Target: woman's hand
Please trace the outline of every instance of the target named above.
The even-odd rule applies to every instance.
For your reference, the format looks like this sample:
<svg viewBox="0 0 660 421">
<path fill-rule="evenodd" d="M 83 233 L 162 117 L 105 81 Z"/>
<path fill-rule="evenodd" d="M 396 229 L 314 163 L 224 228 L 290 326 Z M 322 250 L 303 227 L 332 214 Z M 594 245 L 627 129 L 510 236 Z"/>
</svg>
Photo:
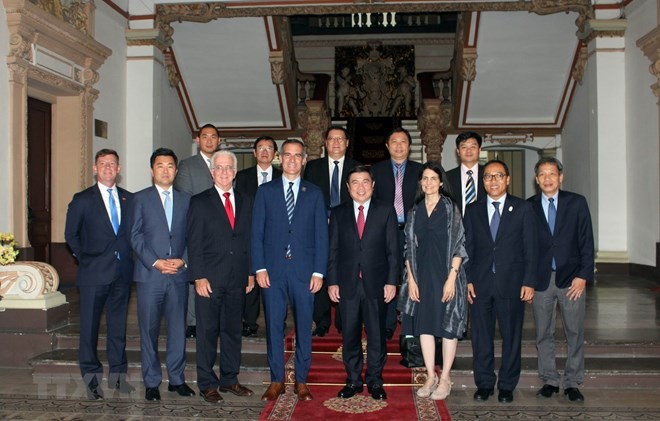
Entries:
<svg viewBox="0 0 660 421">
<path fill-rule="evenodd" d="M 453 299 L 455 296 L 456 289 L 455 284 L 455 280 L 450 280 L 449 278 L 444 282 L 443 293 L 442 302 L 445 303 Z"/>
<path fill-rule="evenodd" d="M 408 281 L 408 290 L 410 299 L 415 302 L 419 302 L 420 301 L 419 296 L 419 290 L 418 286 L 415 281 L 411 278 L 409 278 Z"/>
</svg>

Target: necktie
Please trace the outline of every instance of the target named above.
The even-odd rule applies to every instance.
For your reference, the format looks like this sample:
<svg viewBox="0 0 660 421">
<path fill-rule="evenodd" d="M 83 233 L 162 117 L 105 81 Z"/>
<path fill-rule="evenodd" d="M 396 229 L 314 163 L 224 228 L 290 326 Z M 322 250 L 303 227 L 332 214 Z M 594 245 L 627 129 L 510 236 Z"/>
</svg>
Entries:
<svg viewBox="0 0 660 421">
<path fill-rule="evenodd" d="M 168 225 L 168 227 L 171 231 L 172 219 L 173 209 L 172 200 L 170 196 L 170 192 L 168 191 L 163 191 L 162 194 L 165 195 L 164 202 L 164 208 L 167 221 Z"/>
<path fill-rule="evenodd" d="M 494 213 L 491 219 L 490 228 L 493 241 L 495 241 L 500 222 L 500 217 L 499 208 L 500 202 L 492 202 L 495 209 Z M 495 261 L 493 260 L 492 268 L 492 272 L 496 274 Z"/>
<path fill-rule="evenodd" d="M 358 234 L 360 239 L 362 239 L 364 229 L 365 225 L 365 220 L 364 211 L 363 213 L 364 208 L 361 204 L 358 208 L 357 225 Z"/>
<path fill-rule="evenodd" d="M 294 183 L 289 181 L 289 187 L 287 191 L 286 198 L 286 204 L 287 212 L 289 223 L 291 223 L 295 204 L 294 202 L 293 187 Z M 288 243 L 286 250 L 286 258 L 291 258 L 292 254 L 291 251 L 291 247 Z"/>
<path fill-rule="evenodd" d="M 474 181 L 472 177 L 473 171 L 469 169 L 466 173 L 468 177 L 467 176 L 467 181 L 465 187 L 465 205 L 472 203 L 476 200 L 476 191 Z"/>
<path fill-rule="evenodd" d="M 118 233 L 119 225 L 119 218 L 117 206 L 115 201 L 113 193 L 113 189 L 109 188 L 107 190 L 109 194 L 109 202 L 111 221 L 114 232 L 116 234 Z"/>
<path fill-rule="evenodd" d="M 207 164 L 209 168 L 210 170 L 211 168 L 211 159 L 207 158 L 206 157 Z"/>
<path fill-rule="evenodd" d="M 551 232 L 554 236 L 555 225 L 556 221 L 556 211 L 557 213 L 556 207 L 554 203 L 554 198 L 549 198 L 548 211 L 547 213 L 548 217 L 548 224 Z M 556 271 L 556 263 L 553 255 L 552 264 L 552 269 Z"/>
<path fill-rule="evenodd" d="M 260 185 L 266 183 L 267 181 L 268 172 L 266 171 L 261 171 L 262 179 L 260 183 Z"/>
<path fill-rule="evenodd" d="M 229 222 L 232 229 L 233 231 L 235 221 L 233 208 L 230 199 L 230 193 L 226 191 L 223 195 L 225 199 L 225 211 L 226 211 Z"/>
<path fill-rule="evenodd" d="M 394 205 L 396 212 L 398 218 L 404 216 L 404 209 L 403 200 L 402 187 L 403 177 L 402 164 L 395 164 L 396 169 L 395 190 Z"/>
<path fill-rule="evenodd" d="M 339 182 L 339 169 L 338 167 L 339 161 L 333 161 L 334 165 L 334 169 L 332 175 L 331 185 L 330 200 L 330 207 L 334 207 L 339 205 L 340 201 Z"/>
</svg>

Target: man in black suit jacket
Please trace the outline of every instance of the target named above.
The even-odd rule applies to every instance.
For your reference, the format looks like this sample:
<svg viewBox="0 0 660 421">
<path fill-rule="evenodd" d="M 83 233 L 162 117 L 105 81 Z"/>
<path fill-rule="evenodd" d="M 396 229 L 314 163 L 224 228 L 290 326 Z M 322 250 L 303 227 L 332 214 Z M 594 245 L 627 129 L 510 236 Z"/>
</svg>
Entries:
<svg viewBox="0 0 660 421">
<path fill-rule="evenodd" d="M 584 378 L 584 329 L 586 290 L 586 283 L 594 280 L 594 241 L 590 213 L 586 200 L 583 196 L 560 189 L 563 178 L 563 165 L 555 158 L 542 158 L 535 166 L 536 181 L 542 192 L 529 199 L 533 206 L 538 233 L 538 265 L 536 290 L 533 305 L 535 321 L 539 376 L 545 384 L 536 395 L 550 397 L 559 391 L 560 375 L 556 368 L 554 332 L 557 304 L 560 309 L 568 348 L 563 383 L 564 391 L 570 401 L 583 401 L 584 397 L 578 389 Z"/>
<path fill-rule="evenodd" d="M 348 190 L 352 200 L 333 209 L 330 224 L 330 252 L 328 264 L 328 291 L 331 299 L 339 304 L 342 314 L 342 354 L 347 376 L 346 386 L 337 395 L 342 398 L 349 398 L 363 391 L 362 371 L 363 365 L 362 342 L 362 327 L 364 323 L 368 339 L 366 381 L 369 391 L 374 399 L 386 399 L 387 395 L 383 389 L 382 371 L 386 360 L 386 336 L 385 325 L 387 304 L 394 298 L 400 275 L 401 256 L 399 252 L 397 223 L 394 208 L 387 203 L 372 200 L 374 182 L 367 166 L 357 166 L 348 172 Z"/>
<path fill-rule="evenodd" d="M 115 185 L 120 169 L 118 152 L 108 149 L 97 151 L 93 168 L 97 180 L 96 184 L 74 195 L 67 212 L 65 238 L 79 264 L 76 283 L 80 294 L 80 332 L 79 361 L 82 378 L 87 386 L 87 395 L 90 400 L 100 400 L 104 397 L 100 385 L 103 375 L 103 367 L 97 356 L 98 337 L 101 315 L 105 306 L 107 329 L 107 355 L 109 367 L 109 388 L 117 388 L 120 392 L 129 393 L 135 390 L 126 380 L 127 365 L 126 348 L 126 322 L 133 270 L 132 251 L 129 239 L 129 213 L 133 194 Z"/>
<path fill-rule="evenodd" d="M 238 191 L 254 198 L 259 185 L 281 177 L 282 171 L 272 166 L 272 162 L 277 151 L 277 145 L 274 139 L 269 136 L 261 136 L 254 141 L 253 152 L 258 165 L 239 171 L 236 176 L 234 188 Z M 260 287 L 255 283 L 255 288 L 245 297 L 245 307 L 243 313 L 243 325 L 242 336 L 247 337 L 256 335 L 258 328 L 257 319 L 259 315 L 260 307 Z"/>
<path fill-rule="evenodd" d="M 351 169 L 360 164 L 346 155 L 349 139 L 346 129 L 340 126 L 331 126 L 325 132 L 325 144 L 326 156 L 311 161 L 306 164 L 304 171 L 303 179 L 311 182 L 319 187 L 323 193 L 329 216 L 331 209 L 342 203 L 350 202 L 350 198 L 347 188 L 347 175 Z M 313 319 L 316 325 L 312 336 L 325 336 L 331 323 L 331 303 L 328 295 L 327 286 L 325 282 L 320 291 L 316 294 Z M 341 314 L 335 313 L 335 327 L 341 331 Z"/>
<path fill-rule="evenodd" d="M 473 398 L 484 402 L 492 395 L 496 380 L 499 391 L 498 400 L 504 403 L 513 402 L 513 392 L 519 380 L 521 365 L 521 341 L 525 302 L 532 302 L 536 282 L 537 232 L 531 203 L 506 193 L 510 180 L 508 167 L 501 160 L 491 160 L 484 167 L 484 181 L 487 197 L 468 205 L 464 218 L 466 237 L 466 250 L 470 258 L 466 265 L 468 284 L 468 301 L 471 305 L 473 361 L 474 378 L 478 389 Z M 494 372 L 494 357 L 493 344 L 496 319 L 499 325 L 502 342 L 502 360 L 498 377 Z"/>
<path fill-rule="evenodd" d="M 482 143 L 482 138 L 477 132 L 463 132 L 456 137 L 456 152 L 460 161 L 459 166 L 447 172 L 447 177 L 451 187 L 452 196 L 464 215 L 467 205 L 484 197 L 486 193 L 483 186 L 483 166 L 478 164 L 480 151 Z"/>
<path fill-rule="evenodd" d="M 188 216 L 187 233 L 190 278 L 195 282 L 196 298 L 197 340 L 196 344 L 197 378 L 200 394 L 206 402 L 217 403 L 223 400 L 218 392 L 229 392 L 239 396 L 251 396 L 253 392 L 239 383 L 237 377 L 240 370 L 241 354 L 241 321 L 245 295 L 254 287 L 254 278 L 250 276 L 250 238 L 253 200 L 250 196 L 244 195 L 233 189 L 233 180 L 236 172 L 237 160 L 235 155 L 228 151 L 218 151 L 212 156 L 214 187 L 194 196 L 191 200 Z M 214 371 L 218 339 L 220 337 L 220 379 Z"/>
<path fill-rule="evenodd" d="M 213 186 L 213 180 L 210 172 L 211 160 L 212 156 L 218 149 L 220 142 L 219 133 L 215 125 L 209 123 L 202 126 L 195 140 L 199 147 L 199 153 L 183 160 L 179 164 L 177 175 L 175 179 L 174 187 L 179 190 L 194 195 L 207 190 Z M 194 285 L 190 285 L 189 290 L 187 314 L 187 323 L 186 336 L 193 338 L 196 336 L 195 303 L 195 290 Z"/>
<path fill-rule="evenodd" d="M 404 128 L 394 128 L 388 136 L 386 145 L 391 158 L 373 165 L 371 171 L 375 180 L 374 198 L 394 206 L 397 217 L 399 232 L 399 247 L 400 255 L 403 256 L 403 250 L 405 241 L 404 230 L 407 212 L 413 207 L 420 175 L 422 171 L 422 164 L 408 160 L 411 143 L 410 133 Z M 396 328 L 396 302 L 388 304 L 388 310 L 386 326 L 387 338 L 391 339 Z"/>
</svg>

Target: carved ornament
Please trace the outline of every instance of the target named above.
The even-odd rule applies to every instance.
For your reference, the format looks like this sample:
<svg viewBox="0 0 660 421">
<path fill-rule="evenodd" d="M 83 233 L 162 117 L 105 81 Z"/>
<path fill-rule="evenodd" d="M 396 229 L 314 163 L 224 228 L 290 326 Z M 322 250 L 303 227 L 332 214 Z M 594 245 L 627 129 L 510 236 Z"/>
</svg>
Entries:
<svg viewBox="0 0 660 421">
<path fill-rule="evenodd" d="M 127 46 L 153 46 L 164 52 L 172 44 L 171 35 L 168 39 L 168 34 L 161 28 L 156 29 L 131 29 L 125 31 L 126 40 Z"/>
<path fill-rule="evenodd" d="M 90 18 L 88 14 L 89 13 L 85 3 L 89 1 L 79 0 L 69 0 L 65 1 L 61 0 L 33 0 L 33 2 L 43 10 L 69 24 L 78 30 L 85 34 L 89 34 L 90 30 L 89 26 Z"/>
<path fill-rule="evenodd" d="M 585 72 L 588 60 L 587 61 L 588 55 L 587 46 L 583 43 L 580 44 L 578 55 L 576 62 L 572 71 L 572 77 L 576 82 L 581 83 Z"/>
<path fill-rule="evenodd" d="M 641 49 L 647 58 L 651 61 L 651 65 L 649 67 L 649 72 L 656 77 L 656 83 L 650 86 L 655 96 L 660 98 L 660 27 L 659 25 L 641 38 L 636 43 L 637 47 Z"/>
<path fill-rule="evenodd" d="M 474 81 L 476 77 L 476 62 L 477 56 L 476 48 L 472 47 L 465 47 L 463 50 L 463 54 L 462 58 L 460 75 L 462 80 L 467 81 Z"/>
<path fill-rule="evenodd" d="M 170 86 L 174 88 L 178 86 L 181 80 L 181 77 L 177 70 L 177 68 L 173 54 L 172 49 L 167 49 L 164 53 L 165 66 L 167 73 Z"/>
<path fill-rule="evenodd" d="M 425 147 L 426 156 L 428 161 L 441 161 L 443 146 L 447 136 L 446 131 L 450 124 L 452 116 L 452 111 L 451 106 L 443 106 L 440 99 L 423 99 L 423 105 L 418 112 L 418 126 L 420 130 L 420 135 L 422 143 Z"/>
<path fill-rule="evenodd" d="M 522 143 L 533 142 L 534 138 L 534 133 L 529 133 L 517 134 L 509 132 L 504 133 L 486 133 L 483 138 L 484 141 L 492 143 L 498 143 L 502 145 L 514 145 L 518 143 Z"/>
<path fill-rule="evenodd" d="M 583 25 L 583 30 L 577 35 L 587 46 L 594 38 L 602 38 L 611 37 L 609 38 L 623 37 L 625 33 L 625 29 L 627 28 L 627 19 L 591 19 Z"/>
<path fill-rule="evenodd" d="M 284 61 L 283 51 L 281 50 L 269 51 L 269 61 L 271 68 L 271 79 L 273 84 L 279 85 L 284 84 L 285 80 Z"/>
<path fill-rule="evenodd" d="M 530 12 L 540 15 L 545 15 L 563 12 L 575 12 L 579 15 L 575 22 L 575 23 L 578 28 L 578 33 L 584 31 L 585 24 L 589 19 L 593 19 L 595 15 L 592 7 L 591 0 L 531 0 L 532 6 L 531 4 Z"/>
<path fill-rule="evenodd" d="M 299 121 L 304 131 L 302 138 L 307 148 L 308 160 L 314 159 L 320 157 L 324 143 L 324 132 L 329 127 L 330 121 L 329 112 L 324 101 L 314 100 L 305 101 L 306 109 L 301 113 Z"/>
<path fill-rule="evenodd" d="M 7 298 L 28 299 L 41 298 L 45 295 L 57 291 L 59 284 L 59 277 L 56 270 L 50 265 L 42 262 L 20 262 L 4 266 L 0 266 L 0 296 Z"/>
</svg>

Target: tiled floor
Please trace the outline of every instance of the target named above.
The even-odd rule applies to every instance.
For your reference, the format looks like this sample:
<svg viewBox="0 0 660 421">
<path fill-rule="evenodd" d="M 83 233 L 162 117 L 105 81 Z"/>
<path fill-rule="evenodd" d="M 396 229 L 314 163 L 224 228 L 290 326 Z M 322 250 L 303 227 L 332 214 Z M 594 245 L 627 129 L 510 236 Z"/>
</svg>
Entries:
<svg viewBox="0 0 660 421">
<path fill-rule="evenodd" d="M 161 386 L 162 401 L 158 403 L 147 403 L 143 400 L 144 390 L 139 381 L 132 381 L 138 390 L 129 396 L 109 393 L 105 387 L 106 399 L 99 403 L 86 401 L 81 381 L 76 378 L 33 379 L 30 369 L 20 368 L 11 369 L 3 368 L 0 372 L 0 420 L 159 420 L 206 419 L 257 420 L 263 404 L 259 399 L 265 386 L 250 386 L 255 392 L 254 397 L 244 398 L 226 395 L 224 404 L 215 406 L 206 403 L 198 397 L 182 398 L 166 391 L 166 386 Z M 499 404 L 495 398 L 481 404 L 473 400 L 474 386 L 457 384 L 446 402 L 454 420 L 491 419 L 594 419 L 630 419 L 641 420 L 660 419 L 660 366 L 647 368 L 658 375 L 657 389 L 625 387 L 618 389 L 589 386 L 589 379 L 581 390 L 585 396 L 585 403 L 577 404 L 569 403 L 561 393 L 549 399 L 536 398 L 534 388 L 517 388 L 513 404 Z M 595 285 L 588 286 L 586 341 L 591 344 L 660 344 L 660 295 L 657 282 L 637 278 L 608 275 L 600 275 Z M 529 316 L 525 323 L 524 339 L 533 338 L 533 322 Z"/>
</svg>

